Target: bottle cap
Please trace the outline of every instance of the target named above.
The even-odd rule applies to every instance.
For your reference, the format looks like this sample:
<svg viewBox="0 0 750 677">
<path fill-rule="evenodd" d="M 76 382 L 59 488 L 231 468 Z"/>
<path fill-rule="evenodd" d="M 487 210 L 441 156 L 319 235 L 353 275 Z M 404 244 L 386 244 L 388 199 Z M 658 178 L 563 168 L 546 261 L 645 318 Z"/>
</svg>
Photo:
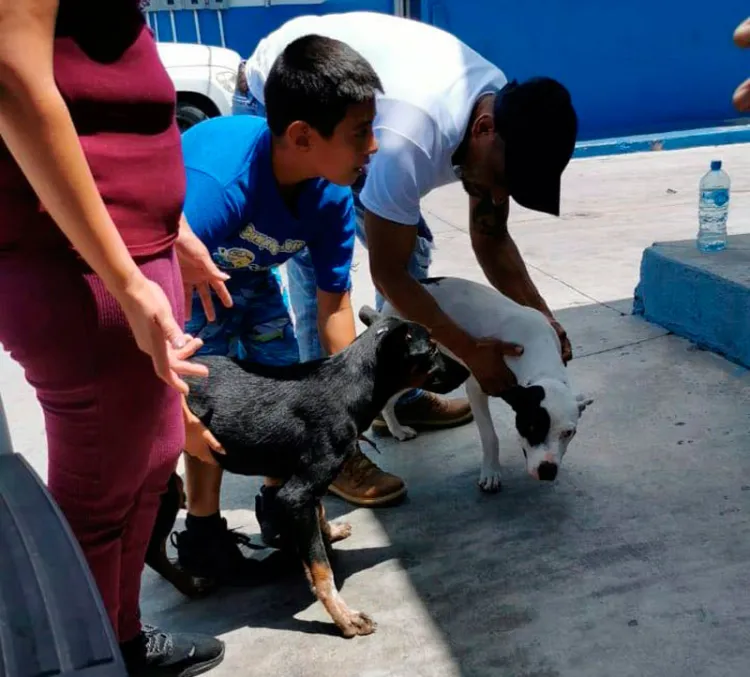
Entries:
<svg viewBox="0 0 750 677">
<path fill-rule="evenodd" d="M 711 171 L 716 171 L 721 170 L 722 166 L 722 161 L 720 160 L 712 160 L 711 163 L 710 168 L 711 166 Z"/>
</svg>

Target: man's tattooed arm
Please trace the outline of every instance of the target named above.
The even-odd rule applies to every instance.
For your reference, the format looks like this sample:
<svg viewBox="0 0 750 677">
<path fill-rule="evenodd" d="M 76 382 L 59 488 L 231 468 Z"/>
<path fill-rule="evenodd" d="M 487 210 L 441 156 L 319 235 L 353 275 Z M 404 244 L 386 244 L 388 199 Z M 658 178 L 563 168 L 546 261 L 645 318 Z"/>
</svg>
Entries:
<svg viewBox="0 0 750 677">
<path fill-rule="evenodd" d="M 470 229 L 473 235 L 474 233 L 485 236 L 501 239 L 509 236 L 507 226 L 509 211 L 508 199 L 499 205 L 495 205 L 490 196 L 486 195 L 480 198 L 470 197 Z"/>
<path fill-rule="evenodd" d="M 539 293 L 529 275 L 526 266 L 516 245 L 507 229 L 509 207 L 507 201 L 495 206 L 489 196 L 482 198 L 470 197 L 470 236 L 475 255 L 490 283 L 501 292 L 521 304 L 537 308 L 546 315 L 551 316 L 551 312 Z"/>
<path fill-rule="evenodd" d="M 547 316 L 561 340 L 563 357 L 566 362 L 572 357 L 571 346 L 564 329 L 556 320 L 531 278 L 521 255 L 507 228 L 509 209 L 508 199 L 499 205 L 494 205 L 490 197 L 486 196 L 482 198 L 470 197 L 470 234 L 473 250 L 489 282 L 502 293 L 521 304 L 535 308 Z"/>
</svg>

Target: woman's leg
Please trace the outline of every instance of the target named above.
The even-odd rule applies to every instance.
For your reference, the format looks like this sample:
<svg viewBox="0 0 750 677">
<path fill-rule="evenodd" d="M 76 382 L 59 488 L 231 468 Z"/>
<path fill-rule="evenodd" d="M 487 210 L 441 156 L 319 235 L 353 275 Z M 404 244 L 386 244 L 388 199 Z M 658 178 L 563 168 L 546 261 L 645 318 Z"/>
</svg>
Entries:
<svg viewBox="0 0 750 677">
<path fill-rule="evenodd" d="M 148 538 L 157 503 L 149 501 L 148 492 L 162 490 L 183 444 L 178 395 L 156 377 L 150 359 L 137 348 L 120 307 L 96 275 L 82 275 L 71 261 L 13 260 L 0 263 L 0 340 L 25 370 L 26 379 L 34 387 L 44 413 L 48 444 L 48 487 L 82 546 L 119 641 L 129 640 L 139 632 L 137 601 L 143 556 L 138 529 Z M 150 277 L 160 282 L 174 299 L 176 269 L 170 256 L 146 263 L 142 269 Z"/>
<path fill-rule="evenodd" d="M 0 259 L 0 342 L 23 367 L 28 381 L 35 389 L 44 413 L 48 443 L 48 487 L 80 543 L 121 646 L 130 674 L 198 675 L 223 660 L 224 644 L 213 638 L 196 635 L 168 635 L 154 629 L 141 633 L 138 598 L 146 548 L 158 506 L 158 499 L 175 464 L 184 440 L 179 395 L 156 377 L 150 359 L 138 349 L 119 306 L 95 275 L 82 275 L 75 263 L 59 255 L 50 258 L 13 256 Z M 172 251 L 141 265 L 145 275 L 162 286 L 175 307 L 178 322 L 182 317 L 180 276 Z"/>
<path fill-rule="evenodd" d="M 159 506 L 160 498 L 166 487 L 184 445 L 184 428 L 179 396 L 171 388 L 165 388 L 159 380 L 156 385 L 159 391 L 153 412 L 155 425 L 147 438 L 143 439 L 143 446 L 149 449 L 145 477 L 136 495 L 129 519 L 123 531 L 120 585 L 120 611 L 118 624 L 121 636 L 125 639 L 136 636 L 140 632 L 139 611 L 140 587 L 146 552 Z M 181 326 L 184 322 L 184 296 L 177 260 L 170 256 L 143 265 L 142 269 L 148 278 L 154 280 L 162 286 L 175 311 L 175 318 Z"/>
</svg>

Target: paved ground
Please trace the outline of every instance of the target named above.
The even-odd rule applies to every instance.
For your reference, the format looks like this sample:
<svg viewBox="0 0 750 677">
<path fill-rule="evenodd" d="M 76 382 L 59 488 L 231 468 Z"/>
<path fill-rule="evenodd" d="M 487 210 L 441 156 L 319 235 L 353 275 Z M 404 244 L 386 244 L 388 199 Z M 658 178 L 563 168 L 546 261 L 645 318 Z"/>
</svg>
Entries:
<svg viewBox="0 0 750 677">
<path fill-rule="evenodd" d="M 326 500 L 329 514 L 353 522 L 353 537 L 339 545 L 336 566 L 347 602 L 372 614 L 380 625 L 374 636 L 347 641 L 338 637 L 320 605 L 314 602 L 300 576 L 267 588 L 223 592 L 201 602 L 189 602 L 148 571 L 144 577 L 144 617 L 167 627 L 212 631 L 228 641 L 227 657 L 215 676 L 286 677 L 632 677 L 745 677 L 750 656 L 750 459 L 745 452 L 750 410 L 746 371 L 628 315 L 642 250 L 654 241 L 693 237 L 696 229 L 697 181 L 714 155 L 721 157 L 734 181 L 730 229 L 750 233 L 750 146 L 726 147 L 575 161 L 566 175 L 563 219 L 557 220 L 514 209 L 510 226 L 540 288 L 570 333 L 577 357 L 569 366 L 576 383 L 596 401 L 586 413 L 555 486 L 537 484 L 524 474 L 521 452 L 506 426 L 508 411 L 500 401 L 493 406 L 504 450 L 505 491 L 488 497 L 478 492 L 479 446 L 475 426 L 422 436 L 408 443 L 381 440 L 379 464 L 407 478 L 411 498 L 398 508 L 377 511 L 355 510 L 333 498 Z M 434 272 L 480 278 L 468 244 L 466 199 L 451 186 L 426 200 L 429 220 L 439 237 Z M 17 368 L 0 355 L 0 381 L 16 445 L 44 473 L 44 439 L 38 407 Z M 224 513 L 233 525 L 257 532 L 251 504 L 258 482 L 229 477 L 225 489 Z M 356 303 L 371 302 L 366 261 L 359 252 Z"/>
</svg>

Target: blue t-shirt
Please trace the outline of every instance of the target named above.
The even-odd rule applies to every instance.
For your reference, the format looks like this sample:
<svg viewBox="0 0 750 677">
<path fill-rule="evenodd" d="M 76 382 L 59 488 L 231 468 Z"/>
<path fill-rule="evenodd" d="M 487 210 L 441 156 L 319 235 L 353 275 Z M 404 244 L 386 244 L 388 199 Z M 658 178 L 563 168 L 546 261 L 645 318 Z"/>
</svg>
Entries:
<svg viewBox="0 0 750 677">
<path fill-rule="evenodd" d="M 306 181 L 299 192 L 295 215 L 284 202 L 272 171 L 271 152 L 271 134 L 265 119 L 247 115 L 217 117 L 198 124 L 184 133 L 182 139 L 187 185 L 184 214 L 195 234 L 204 242 L 218 267 L 230 274 L 229 289 L 241 289 L 244 275 L 278 266 L 307 246 L 315 269 L 318 288 L 334 293 L 349 291 L 355 235 L 355 213 L 351 188 L 336 185 L 320 178 Z"/>
</svg>

